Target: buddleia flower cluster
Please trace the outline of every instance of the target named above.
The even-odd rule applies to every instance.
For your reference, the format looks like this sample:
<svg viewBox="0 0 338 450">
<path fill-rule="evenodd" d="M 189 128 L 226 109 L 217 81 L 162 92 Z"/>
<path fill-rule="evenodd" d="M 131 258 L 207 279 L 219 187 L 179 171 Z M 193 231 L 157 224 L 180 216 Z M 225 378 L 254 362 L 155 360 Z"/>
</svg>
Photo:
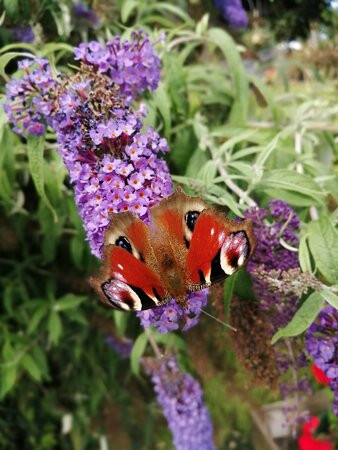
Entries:
<svg viewBox="0 0 338 450">
<path fill-rule="evenodd" d="M 27 59 L 18 63 L 23 75 L 20 79 L 11 81 L 7 86 L 7 101 L 5 109 L 16 132 L 22 135 L 31 134 L 39 136 L 45 133 L 47 125 L 52 127 L 56 134 L 58 149 L 69 172 L 74 189 L 76 203 L 86 231 L 87 237 L 93 254 L 101 259 L 104 233 L 109 223 L 109 214 L 127 211 L 135 212 L 141 219 L 147 222 L 149 218 L 149 208 L 172 193 L 172 183 L 167 165 L 159 155 L 168 151 L 167 141 L 151 128 L 141 131 L 143 126 L 142 119 L 146 112 L 145 106 L 141 104 L 136 112 L 130 105 L 145 89 L 155 89 L 158 85 L 161 64 L 147 36 L 140 32 L 134 32 L 130 41 L 122 41 L 118 35 L 105 45 L 97 42 L 82 43 L 75 50 L 75 58 L 80 61 L 80 66 L 74 74 L 53 73 L 49 62 L 44 59 Z M 186 329 L 196 324 L 202 308 L 206 303 L 206 292 L 189 295 L 191 306 L 184 312 L 174 301 L 152 312 L 139 313 L 145 326 L 153 324 L 163 332 L 178 328 L 179 319 L 183 318 Z"/>
<path fill-rule="evenodd" d="M 119 355 L 122 359 L 126 359 L 129 358 L 133 345 L 133 341 L 126 337 L 121 337 L 113 335 L 110 335 L 105 338 L 105 343 Z"/>
<path fill-rule="evenodd" d="M 213 431 L 212 425 L 208 411 L 203 402 L 202 391 L 200 385 L 191 375 L 180 370 L 174 357 L 171 355 L 161 359 L 160 361 L 156 361 L 151 365 L 147 364 L 148 372 L 150 372 L 152 381 L 158 402 L 162 409 L 168 423 L 170 429 L 173 435 L 173 442 L 176 450 L 197 450 L 195 449 L 212 450 L 215 448 L 212 435 Z"/>
<path fill-rule="evenodd" d="M 99 27 L 101 22 L 99 18 L 96 14 L 94 10 L 88 8 L 88 6 L 81 3 L 76 3 L 73 7 L 73 11 L 72 9 L 74 24 L 79 29 L 95 28 Z"/>
<path fill-rule="evenodd" d="M 242 4 L 242 0 L 215 0 L 215 5 L 220 11 L 224 18 L 232 28 L 237 29 L 246 28 L 249 22 L 247 14 Z"/>
<path fill-rule="evenodd" d="M 279 290 L 269 288 L 264 277 L 254 275 L 262 269 L 269 274 L 272 271 L 278 271 L 279 275 L 291 269 L 298 269 L 299 265 L 297 249 L 299 242 L 297 234 L 300 228 L 300 222 L 295 213 L 288 204 L 280 200 L 274 200 L 269 203 L 268 209 L 258 208 L 251 208 L 245 212 L 245 218 L 251 218 L 253 225 L 253 229 L 258 241 L 255 253 L 248 264 L 248 270 L 253 276 L 253 287 L 259 298 L 261 308 L 266 311 L 269 311 L 274 331 L 281 327 L 285 326 L 291 319 L 297 310 L 298 304 L 298 298 L 291 295 L 285 295 Z M 289 250 L 294 247 L 296 251 Z M 283 242 L 289 247 L 283 246 Z"/>
<path fill-rule="evenodd" d="M 287 278 L 290 273 L 299 273 L 298 247 L 299 241 L 297 234 L 300 228 L 300 222 L 296 214 L 288 204 L 280 200 L 273 200 L 269 204 L 267 209 L 259 208 L 250 208 L 245 214 L 245 218 L 251 218 L 253 225 L 253 229 L 258 241 L 256 250 L 248 265 L 248 270 L 251 274 L 253 282 L 253 288 L 258 298 L 260 307 L 269 318 L 270 338 L 278 329 L 288 324 L 299 307 L 299 296 L 284 289 L 275 288 L 280 281 Z M 293 372 L 293 376 L 287 377 L 279 385 L 280 392 L 285 399 L 290 401 L 290 408 L 285 417 L 293 424 L 296 417 L 301 420 L 307 417 L 305 413 L 299 410 L 300 396 L 311 393 L 311 383 L 306 373 L 300 376 L 300 369 L 309 365 L 307 358 L 302 347 L 302 343 L 296 338 L 279 341 L 275 346 L 276 362 L 280 376 Z M 270 281 L 273 277 L 277 277 L 274 284 Z"/>
<path fill-rule="evenodd" d="M 179 329 L 180 320 L 184 322 L 182 330 L 186 331 L 197 324 L 201 313 L 201 309 L 206 306 L 208 293 L 207 289 L 202 291 L 197 291 L 189 295 L 184 309 L 173 299 L 166 305 L 144 311 L 137 313 L 143 327 L 147 328 L 151 325 L 154 325 L 160 333 L 165 333 Z"/>
<path fill-rule="evenodd" d="M 133 33 L 131 41 L 121 41 L 120 36 L 105 45 L 95 42 L 81 44 L 75 51 L 76 59 L 80 61 L 79 69 L 73 74 L 54 73 L 46 59 L 33 59 L 21 61 L 19 67 L 23 73 L 21 79 L 11 81 L 7 87 L 6 112 L 16 132 L 24 136 L 31 134 L 38 136 L 44 134 L 48 126 L 55 130 L 58 146 L 58 150 L 69 172 L 74 189 L 76 203 L 85 228 L 92 253 L 100 258 L 105 230 L 108 225 L 110 212 L 133 211 L 144 221 L 148 221 L 149 208 L 172 193 L 172 183 L 166 162 L 158 156 L 168 150 L 167 141 L 152 129 L 142 130 L 145 108 L 141 105 L 137 111 L 132 110 L 131 103 L 146 89 L 156 89 L 159 78 L 160 62 L 147 36 L 140 32 Z M 180 373 L 175 361 L 171 359 L 152 375 L 159 401 L 169 422 L 178 449 L 213 448 L 211 421 L 202 400 L 202 394 L 199 384 L 189 375 Z M 206 304 L 206 292 L 189 295 L 188 309 L 184 312 L 173 300 L 167 305 L 150 312 L 145 311 L 141 322 L 146 326 L 153 324 L 163 332 L 178 328 L 179 319 L 185 319 L 185 329 L 196 324 L 202 307 Z M 130 351 L 130 342 L 122 346 L 111 337 L 105 341 L 125 358 Z"/>
<path fill-rule="evenodd" d="M 318 318 L 308 329 L 305 336 L 305 343 L 306 349 L 309 355 L 313 360 L 314 364 L 322 371 L 327 379 L 330 387 L 334 394 L 333 412 L 338 416 L 338 311 L 332 306 L 326 306 L 319 314 Z"/>
</svg>

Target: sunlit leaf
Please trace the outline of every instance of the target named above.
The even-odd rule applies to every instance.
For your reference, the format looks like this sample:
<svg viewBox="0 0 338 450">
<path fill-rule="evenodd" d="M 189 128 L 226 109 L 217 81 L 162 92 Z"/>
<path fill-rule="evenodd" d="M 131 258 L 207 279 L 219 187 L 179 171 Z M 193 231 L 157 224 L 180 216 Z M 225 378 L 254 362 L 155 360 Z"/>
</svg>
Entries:
<svg viewBox="0 0 338 450">
<path fill-rule="evenodd" d="M 317 267 L 324 277 L 332 284 L 338 284 L 338 234 L 327 215 L 321 215 L 318 221 L 314 221 L 310 223 L 308 229 L 309 235 L 308 240 L 309 246 Z"/>
<path fill-rule="evenodd" d="M 211 28 L 209 31 L 209 38 L 221 49 L 225 56 L 232 75 L 234 87 L 234 102 L 231 113 L 231 117 L 230 119 L 232 123 L 236 123 L 237 125 L 244 124 L 246 120 L 248 109 L 249 86 L 247 77 L 238 51 L 232 37 L 223 30 L 218 28 Z"/>
<path fill-rule="evenodd" d="M 41 198 L 52 213 L 55 221 L 57 220 L 57 216 L 55 211 L 45 193 L 44 176 L 44 136 L 36 137 L 38 136 L 30 135 L 27 138 L 27 148 L 30 171 L 37 191 Z"/>
<path fill-rule="evenodd" d="M 53 344 L 57 344 L 61 335 L 62 329 L 62 325 L 61 320 L 59 315 L 56 311 L 52 311 L 49 318 L 48 324 L 49 338 L 51 343 Z"/>
<path fill-rule="evenodd" d="M 41 381 L 41 373 L 36 363 L 30 354 L 26 354 L 22 359 L 22 360 L 21 364 L 32 377 L 34 379 L 37 381 Z"/>
<path fill-rule="evenodd" d="M 140 360 L 146 348 L 148 340 L 147 334 L 144 331 L 143 333 L 139 335 L 134 343 L 130 356 L 130 360 L 131 368 L 132 372 L 137 376 L 141 375 L 140 374 Z"/>
<path fill-rule="evenodd" d="M 317 292 L 314 292 L 307 298 L 295 314 L 291 321 L 283 328 L 278 330 L 273 337 L 271 342 L 274 344 L 282 337 L 289 337 L 296 336 L 304 332 L 312 323 L 316 318 L 323 306 L 324 300 L 321 294 Z"/>
</svg>

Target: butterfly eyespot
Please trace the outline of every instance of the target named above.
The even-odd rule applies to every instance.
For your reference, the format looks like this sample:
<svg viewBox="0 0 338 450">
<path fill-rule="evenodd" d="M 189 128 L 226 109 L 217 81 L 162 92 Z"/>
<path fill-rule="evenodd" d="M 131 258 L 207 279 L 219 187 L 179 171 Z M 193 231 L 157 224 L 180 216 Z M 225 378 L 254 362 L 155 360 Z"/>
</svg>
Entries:
<svg viewBox="0 0 338 450">
<path fill-rule="evenodd" d="M 188 228 L 191 232 L 193 232 L 198 216 L 199 218 L 200 212 L 198 211 L 188 211 L 185 215 L 185 222 Z"/>
<path fill-rule="evenodd" d="M 120 247 L 126 250 L 130 253 L 132 254 L 132 247 L 128 239 L 124 236 L 121 236 L 117 238 L 115 242 L 115 245 Z"/>
<path fill-rule="evenodd" d="M 221 252 L 221 256 L 220 260 L 221 266 L 226 275 L 230 275 L 238 269 L 244 265 L 248 258 L 250 253 L 250 245 L 249 240 L 245 231 L 239 231 L 234 233 L 230 233 L 222 247 Z"/>
</svg>

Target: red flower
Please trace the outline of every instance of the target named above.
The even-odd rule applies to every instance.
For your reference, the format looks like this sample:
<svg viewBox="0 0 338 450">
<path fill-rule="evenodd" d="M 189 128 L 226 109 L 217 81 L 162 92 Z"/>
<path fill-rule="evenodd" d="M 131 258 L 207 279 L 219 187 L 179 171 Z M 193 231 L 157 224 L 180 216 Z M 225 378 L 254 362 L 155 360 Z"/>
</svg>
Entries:
<svg viewBox="0 0 338 450">
<path fill-rule="evenodd" d="M 302 434 L 304 435 L 308 435 L 318 427 L 320 422 L 319 418 L 315 416 L 311 416 L 313 417 L 310 417 L 309 421 L 304 423 L 302 426 Z"/>
<path fill-rule="evenodd" d="M 302 429 L 302 435 L 298 439 L 299 450 L 334 450 L 333 446 L 331 442 L 327 440 L 321 440 L 314 437 L 311 433 L 313 431 L 318 427 L 320 420 L 316 417 L 311 417 L 309 421 L 303 424 Z"/>
<path fill-rule="evenodd" d="M 313 363 L 311 366 L 311 370 L 313 375 L 317 382 L 324 385 L 328 385 L 328 383 L 333 379 L 327 377 L 322 369 L 321 369 Z"/>
</svg>

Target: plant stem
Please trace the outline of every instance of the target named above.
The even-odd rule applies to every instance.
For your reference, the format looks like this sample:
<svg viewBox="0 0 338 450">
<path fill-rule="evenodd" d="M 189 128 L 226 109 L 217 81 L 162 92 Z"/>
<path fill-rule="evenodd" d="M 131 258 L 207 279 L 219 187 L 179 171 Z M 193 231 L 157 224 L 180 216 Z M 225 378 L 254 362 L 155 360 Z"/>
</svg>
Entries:
<svg viewBox="0 0 338 450">
<path fill-rule="evenodd" d="M 145 332 L 148 338 L 150 344 L 157 358 L 160 359 L 164 356 L 163 355 L 158 345 L 157 344 L 151 331 L 149 328 L 145 328 Z"/>
<path fill-rule="evenodd" d="M 230 190 L 231 190 L 244 202 L 248 204 L 248 206 L 253 207 L 257 207 L 257 206 L 256 202 L 249 197 L 248 196 L 246 192 L 244 191 L 232 181 L 228 173 L 221 162 L 219 162 L 218 165 L 218 170 L 222 177 L 224 182 Z"/>
</svg>

